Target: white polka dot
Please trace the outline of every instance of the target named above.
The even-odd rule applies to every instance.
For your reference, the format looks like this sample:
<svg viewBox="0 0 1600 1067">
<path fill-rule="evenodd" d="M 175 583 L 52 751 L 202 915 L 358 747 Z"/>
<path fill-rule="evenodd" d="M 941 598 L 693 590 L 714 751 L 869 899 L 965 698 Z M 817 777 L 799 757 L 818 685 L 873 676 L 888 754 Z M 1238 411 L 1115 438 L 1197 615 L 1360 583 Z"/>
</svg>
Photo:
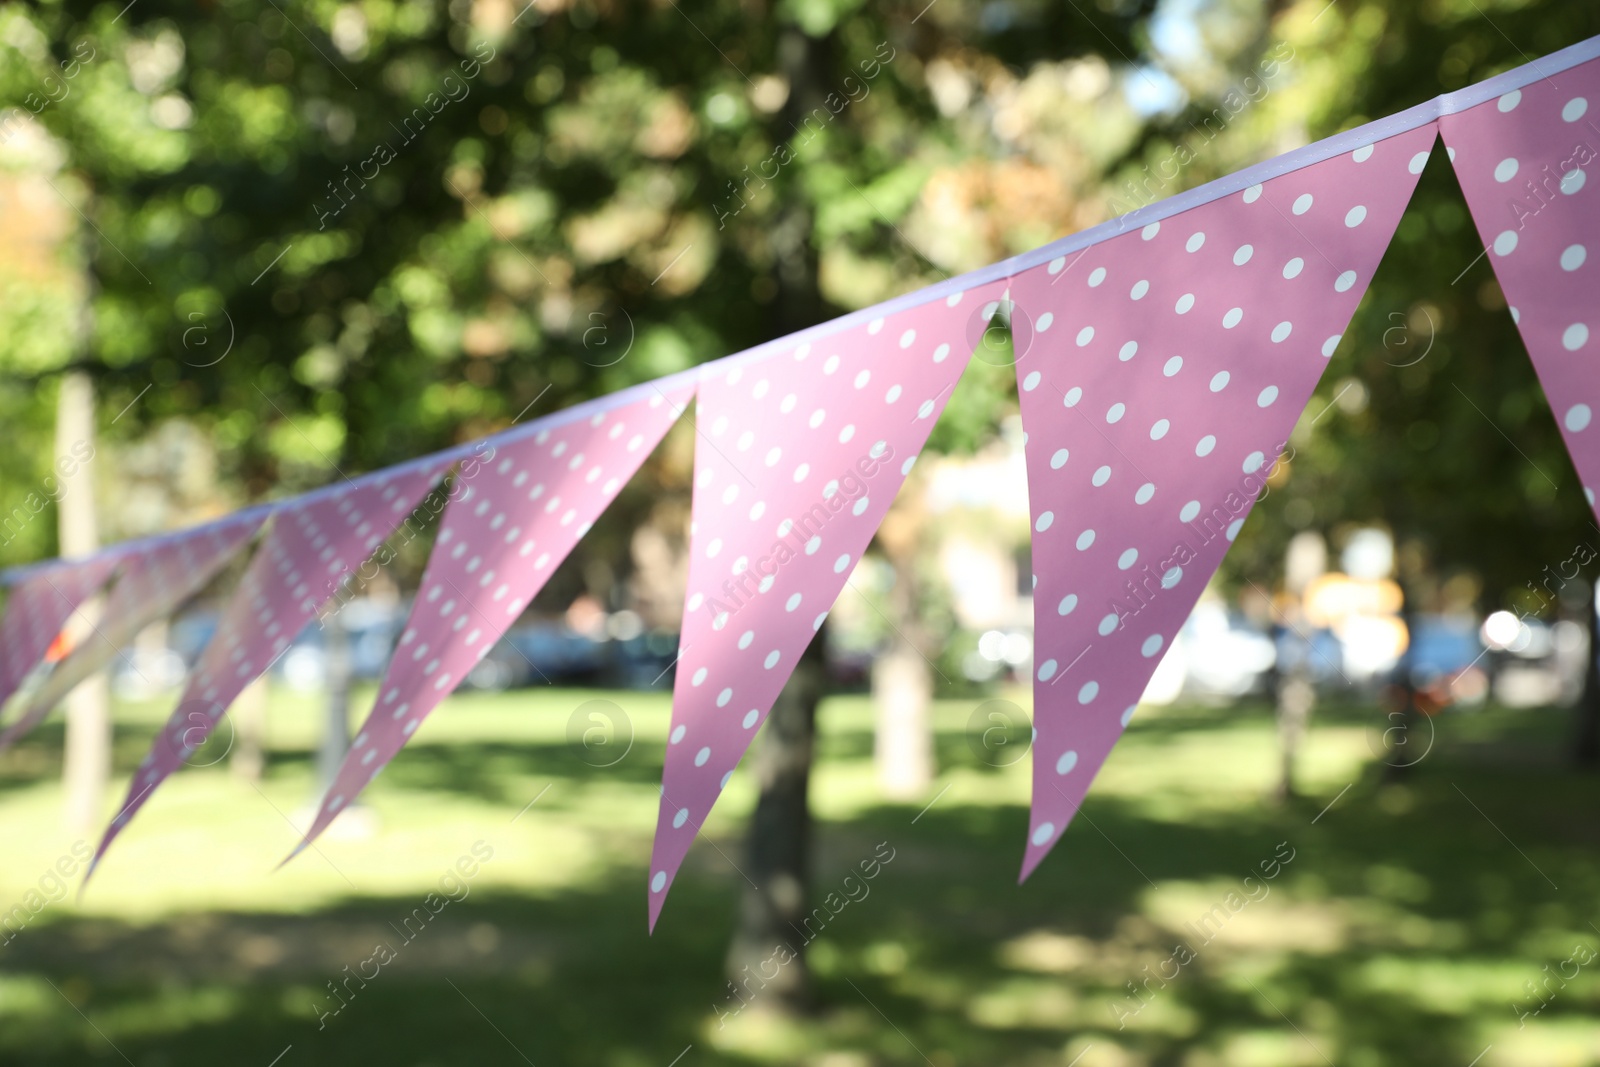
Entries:
<svg viewBox="0 0 1600 1067">
<path fill-rule="evenodd" d="M 948 356 L 951 347 L 946 343 L 938 346 L 935 350 L 932 358 L 935 363 L 942 363 Z"/>
<path fill-rule="evenodd" d="M 653 877 L 651 883 L 651 892 L 656 893 L 661 892 L 665 885 L 667 876 L 665 871 L 657 871 Z"/>
<path fill-rule="evenodd" d="M 1197 231 L 1189 237 L 1185 245 L 1186 249 L 1189 253 L 1197 252 L 1205 243 L 1206 237 L 1205 232 Z"/>
<path fill-rule="evenodd" d="M 1167 571 L 1163 576 L 1161 582 L 1163 589 L 1170 589 L 1176 586 L 1181 580 L 1183 573 L 1181 567 L 1174 566 Z"/>
<path fill-rule="evenodd" d="M 1161 440 L 1168 432 L 1170 428 L 1170 422 L 1166 419 L 1160 419 L 1151 427 L 1150 436 L 1152 440 Z"/>
<path fill-rule="evenodd" d="M 1294 202 L 1292 206 L 1292 211 L 1296 216 L 1305 214 L 1311 207 L 1314 201 L 1312 194 L 1306 193 L 1298 197 Z"/>
<path fill-rule="evenodd" d="M 1041 373 L 1038 371 L 1033 371 L 1028 374 L 1024 380 L 1023 385 L 1023 390 L 1027 392 L 1031 392 L 1037 387 L 1041 380 Z"/>
<path fill-rule="evenodd" d="M 1348 270 L 1341 273 L 1336 279 L 1334 286 L 1335 290 L 1341 293 L 1346 292 L 1353 287 L 1357 280 L 1357 273 L 1352 270 Z"/>
<path fill-rule="evenodd" d="M 1130 705 L 1124 711 L 1121 716 L 1121 723 L 1124 728 L 1128 726 L 1136 711 L 1138 705 Z"/>
<path fill-rule="evenodd" d="M 1243 199 L 1245 203 L 1254 203 L 1260 196 L 1264 186 L 1258 183 L 1246 189 L 1243 194 Z"/>
<path fill-rule="evenodd" d="M 1146 280 L 1141 280 L 1134 285 L 1130 291 L 1130 298 L 1136 301 L 1142 299 L 1148 292 L 1151 284 Z"/>
<path fill-rule="evenodd" d="M 1120 623 L 1120 618 L 1115 612 L 1111 612 L 1103 617 L 1098 626 L 1098 633 L 1102 636 L 1107 636 L 1116 630 Z"/>
<path fill-rule="evenodd" d="M 1264 453 L 1258 450 L 1251 453 L 1247 456 L 1243 463 L 1242 469 L 1244 473 L 1253 473 L 1261 468 L 1264 462 Z"/>
<path fill-rule="evenodd" d="M 1520 90 L 1513 90 L 1499 97 L 1497 104 L 1498 110 L 1503 113 L 1509 112 L 1518 106 L 1521 100 L 1522 94 Z"/>
<path fill-rule="evenodd" d="M 1324 357 L 1331 357 L 1340 342 L 1342 335 L 1334 335 L 1326 339 L 1320 351 Z"/>
<path fill-rule="evenodd" d="M 1345 218 L 1345 225 L 1349 228 L 1353 228 L 1357 227 L 1363 223 L 1367 216 L 1367 207 L 1358 205 L 1350 209 Z"/>
<path fill-rule="evenodd" d="M 1191 293 L 1187 293 L 1180 297 L 1175 306 L 1175 312 L 1181 315 L 1186 313 L 1191 310 L 1195 302 L 1195 296 Z"/>
<path fill-rule="evenodd" d="M 1368 160 L 1371 156 L 1374 150 L 1373 145 L 1366 145 L 1354 150 L 1351 155 L 1352 160 L 1357 163 L 1362 163 Z"/>
<path fill-rule="evenodd" d="M 1180 510 L 1180 521 L 1187 523 L 1192 521 L 1200 512 L 1201 506 L 1198 500 L 1191 500 Z"/>
<path fill-rule="evenodd" d="M 759 710 L 755 709 L 751 709 L 745 715 L 742 720 L 742 724 L 743 728 L 748 729 L 752 728 L 756 723 L 759 718 Z"/>
<path fill-rule="evenodd" d="M 903 349 L 909 348 L 915 340 L 916 334 L 914 329 L 907 329 L 902 335 L 899 341 L 899 345 Z"/>
<path fill-rule="evenodd" d="M 1122 570 L 1127 570 L 1133 566 L 1137 561 L 1138 557 L 1138 551 L 1134 548 L 1128 548 L 1118 558 L 1118 568 Z"/>
<path fill-rule="evenodd" d="M 1414 175 L 1420 174 L 1424 169 L 1431 154 L 1431 151 L 1422 151 L 1415 154 L 1409 162 L 1408 167 L 1409 172 Z"/>
<path fill-rule="evenodd" d="M 885 395 L 885 402 L 892 404 L 896 402 L 903 394 L 903 390 L 901 385 L 897 383 L 888 390 Z"/>
<path fill-rule="evenodd" d="M 1054 516 L 1052 511 L 1046 511 L 1041 513 L 1035 523 L 1035 527 L 1038 532 L 1043 532 L 1049 529 L 1053 523 Z"/>
<path fill-rule="evenodd" d="M 1252 258 L 1254 250 L 1251 244 L 1246 243 L 1240 246 L 1235 252 L 1233 258 L 1234 265 L 1240 266 L 1244 265 Z"/>
<path fill-rule="evenodd" d="M 1071 772 L 1078 762 L 1078 754 L 1072 750 L 1068 750 L 1059 757 L 1056 763 L 1056 773 L 1059 775 L 1065 775 Z"/>
<path fill-rule="evenodd" d="M 1262 390 L 1258 397 L 1257 401 L 1258 407 L 1264 408 L 1270 406 L 1277 398 L 1279 394 L 1279 389 L 1275 386 L 1269 386 Z"/>
<path fill-rule="evenodd" d="M 1105 279 L 1107 275 L 1106 267 L 1097 267 L 1088 275 L 1087 284 L 1091 287 L 1098 287 Z"/>
<path fill-rule="evenodd" d="M 1575 323 L 1566 328 L 1562 336 L 1562 345 L 1569 351 L 1576 351 L 1587 343 L 1589 336 L 1589 330 L 1586 324 L 1580 323 Z"/>
<path fill-rule="evenodd" d="M 1076 343 L 1078 347 L 1083 347 L 1088 345 L 1092 340 L 1095 334 L 1093 326 L 1086 326 L 1076 335 Z"/>
<path fill-rule="evenodd" d="M 771 650 L 764 659 L 763 663 L 764 669 L 770 669 L 776 665 L 781 658 L 781 654 L 779 650 Z"/>
<path fill-rule="evenodd" d="M 1280 343 L 1289 337 L 1292 331 L 1292 323 L 1285 321 L 1275 326 L 1271 334 L 1271 339 L 1276 343 Z"/>
<path fill-rule="evenodd" d="M 1214 435 L 1206 435 L 1197 444 L 1195 450 L 1196 455 L 1202 457 L 1209 455 L 1214 448 L 1216 443 L 1216 439 Z"/>
<path fill-rule="evenodd" d="M 718 707 L 725 707 L 730 701 L 734 692 L 730 687 L 725 687 L 719 694 L 716 702 Z"/>
<path fill-rule="evenodd" d="M 1163 638 L 1159 635 L 1150 635 L 1143 643 L 1141 647 L 1141 654 L 1146 658 L 1152 657 L 1161 649 L 1163 642 Z"/>
<path fill-rule="evenodd" d="M 1155 484 L 1146 482 L 1135 492 L 1135 500 L 1137 504 L 1142 505 L 1147 503 L 1152 499 L 1155 492 Z"/>
<path fill-rule="evenodd" d="M 1235 540 L 1244 523 L 1244 519 L 1236 519 L 1230 524 L 1225 532 L 1226 539 L 1231 542 Z"/>
<path fill-rule="evenodd" d="M 1070 408 L 1075 406 L 1081 398 L 1083 390 L 1079 387 L 1073 387 L 1064 394 L 1064 406 Z"/>
<path fill-rule="evenodd" d="M 750 646 L 754 639 L 754 632 L 748 630 L 742 634 L 737 644 L 738 648 L 742 650 L 746 649 Z"/>
<path fill-rule="evenodd" d="M 1570 407 L 1565 416 L 1564 423 L 1567 430 L 1573 432 L 1579 432 L 1587 428 L 1590 423 L 1592 416 L 1591 408 L 1587 405 L 1581 403 Z"/>
<path fill-rule="evenodd" d="M 1031 839 L 1034 846 L 1042 846 L 1048 842 L 1054 835 L 1055 829 L 1052 823 L 1047 822 L 1039 825 L 1034 832 Z"/>
<path fill-rule="evenodd" d="M 673 819 L 673 828 L 680 828 L 685 824 L 689 816 L 689 810 L 685 808 L 678 810 Z"/>
<path fill-rule="evenodd" d="M 1099 688 L 1097 681 L 1089 681 L 1080 688 L 1078 695 L 1078 701 L 1081 705 L 1085 705 L 1093 701 L 1098 696 Z"/>
<path fill-rule="evenodd" d="M 1147 224 L 1142 230 L 1141 233 L 1142 238 L 1147 241 L 1155 237 L 1159 232 L 1162 223 L 1158 221 Z"/>
<path fill-rule="evenodd" d="M 1043 681 L 1047 681 L 1055 675 L 1058 667 L 1057 661 L 1053 659 L 1047 659 L 1039 668 L 1037 674 L 1038 680 Z"/>
<path fill-rule="evenodd" d="M 1303 259 L 1299 257 L 1295 257 L 1286 263 L 1283 269 L 1282 274 L 1285 279 L 1291 280 L 1299 276 L 1304 267 L 1304 263 Z"/>
<path fill-rule="evenodd" d="M 836 559 L 833 570 L 837 573 L 841 573 L 849 567 L 852 557 L 848 554 L 842 554 Z"/>
<path fill-rule="evenodd" d="M 1126 409 L 1125 405 L 1119 402 L 1112 405 L 1108 410 L 1106 416 L 1106 421 L 1112 425 L 1119 421 L 1125 413 Z"/>
<path fill-rule="evenodd" d="M 798 466 L 794 472 L 793 477 L 794 482 L 798 483 L 804 481 L 809 473 L 810 468 L 808 463 L 803 463 Z"/>
<path fill-rule="evenodd" d="M 694 674 L 691 681 L 692 685 L 697 687 L 703 684 L 707 677 L 709 671 L 704 667 L 700 667 Z"/>
<path fill-rule="evenodd" d="M 1053 313 L 1049 312 L 1044 312 L 1038 319 L 1035 324 L 1036 331 L 1042 333 L 1048 331 L 1053 323 Z"/>
<path fill-rule="evenodd" d="M 1573 244 L 1565 249 L 1560 256 L 1560 264 L 1564 271 L 1574 271 L 1578 269 L 1585 263 L 1587 255 L 1585 246 L 1579 244 Z"/>
<path fill-rule="evenodd" d="M 712 752 L 709 747 L 702 747 L 696 754 L 694 761 L 695 766 L 699 767 L 705 765 L 708 761 Z"/>
<path fill-rule="evenodd" d="M 1517 248 L 1519 239 L 1516 230 L 1506 230 L 1499 234 L 1494 241 L 1492 247 L 1495 254 L 1502 256 L 1510 255 Z"/>
<path fill-rule="evenodd" d="M 1519 169 L 1519 161 L 1513 157 L 1507 157 L 1497 164 L 1493 173 L 1496 181 L 1502 183 L 1508 182 L 1515 177 Z"/>
<path fill-rule="evenodd" d="M 1069 457 L 1069 453 L 1067 449 L 1063 448 L 1056 451 L 1053 455 L 1050 462 L 1052 469 L 1060 469 L 1067 461 Z"/>
<path fill-rule="evenodd" d="M 1229 310 L 1222 319 L 1222 323 L 1225 328 L 1231 329 L 1237 326 L 1243 317 L 1243 312 L 1242 308 L 1236 307 Z"/>
<path fill-rule="evenodd" d="M 1582 189 L 1586 182 L 1586 174 L 1580 167 L 1568 172 L 1562 177 L 1559 187 L 1562 194 L 1573 195 Z"/>
<path fill-rule="evenodd" d="M 1568 123 L 1575 122 L 1582 118 L 1586 112 L 1588 105 L 1585 97 L 1574 97 L 1565 104 L 1561 112 L 1562 119 Z"/>
<path fill-rule="evenodd" d="M 1081 551 L 1086 550 L 1091 547 L 1095 539 L 1095 531 L 1092 529 L 1087 529 L 1080 534 L 1076 541 L 1076 547 Z"/>
<path fill-rule="evenodd" d="M 1212 378 L 1209 384 L 1210 391 L 1214 393 L 1222 391 L 1230 382 L 1231 376 L 1229 372 L 1224 370 L 1216 373 Z"/>
<path fill-rule="evenodd" d="M 1065 616 L 1071 613 L 1077 605 L 1078 601 L 1078 597 L 1073 594 L 1069 594 L 1062 599 L 1058 605 L 1058 615 Z"/>
<path fill-rule="evenodd" d="M 1110 478 L 1112 474 L 1112 468 L 1108 465 L 1103 465 L 1094 472 L 1091 480 L 1095 487 L 1103 486 Z"/>
<path fill-rule="evenodd" d="M 676 744 L 682 741 L 686 733 L 686 725 L 680 724 L 673 729 L 668 742 L 672 744 Z"/>
<path fill-rule="evenodd" d="M 1118 356 L 1120 361 L 1126 362 L 1132 358 L 1138 351 L 1138 344 L 1134 341 L 1128 341 L 1120 348 Z"/>
</svg>

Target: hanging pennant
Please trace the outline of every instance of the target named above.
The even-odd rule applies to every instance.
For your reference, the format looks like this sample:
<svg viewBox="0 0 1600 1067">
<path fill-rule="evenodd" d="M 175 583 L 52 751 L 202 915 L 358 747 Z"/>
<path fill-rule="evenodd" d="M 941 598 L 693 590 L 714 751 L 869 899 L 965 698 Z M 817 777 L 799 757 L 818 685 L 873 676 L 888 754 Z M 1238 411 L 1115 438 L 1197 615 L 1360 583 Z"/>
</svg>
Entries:
<svg viewBox="0 0 1600 1067">
<path fill-rule="evenodd" d="M 262 512 L 241 513 L 195 531 L 187 531 L 155 541 L 122 559 L 116 581 L 106 599 L 104 610 L 90 634 L 48 674 L 17 720 L 0 733 L 0 752 L 6 749 L 48 714 L 73 688 L 124 652 L 141 630 L 200 590 L 254 534 L 264 519 Z"/>
<path fill-rule="evenodd" d="M 380 696 L 353 744 L 296 854 L 312 842 L 403 746 L 422 721 L 456 686 L 511 625 L 663 437 L 694 393 L 681 387 L 668 394 L 656 391 L 623 406 L 588 404 L 537 423 L 496 442 L 475 471 L 460 473 L 409 617 L 379 691 Z"/>
<path fill-rule="evenodd" d="M 878 528 L 986 327 L 984 305 L 993 304 L 1004 286 L 996 283 L 881 318 L 703 379 L 700 389 L 689 574 L 674 688 L 673 714 L 650 874 L 649 916 L 653 928 L 673 878 L 700 826 Z"/>
<path fill-rule="evenodd" d="M 1600 426 L 1592 426 L 1600 409 L 1600 382 L 1593 369 L 1600 352 L 1600 181 L 1592 175 L 1600 149 L 1600 60 L 1594 60 L 1536 81 L 1440 121 L 1441 131 L 1485 248 L 1594 510 L 1600 478 Z"/>
<path fill-rule="evenodd" d="M 0 624 L 0 709 L 14 695 L 35 668 L 41 663 L 74 612 L 107 582 L 119 559 L 110 553 L 80 561 L 61 561 L 35 572 L 18 585 L 8 601 L 4 620 Z"/>
<path fill-rule="evenodd" d="M 1435 133 L 1431 124 L 1264 182 L 1030 270 L 1012 285 L 1020 404 L 1025 429 L 1035 577 L 1035 728 L 1032 812 L 1022 877 L 1030 873 L 1063 833 L 1098 769 L 1133 714 L 1142 691 L 1280 460 L 1292 429 L 1379 263 L 1430 152 Z"/>
<path fill-rule="evenodd" d="M 275 511 L 272 527 L 235 592 L 213 636 L 190 677 L 172 715 L 135 772 L 125 800 L 105 832 L 88 870 L 91 875 L 101 856 L 148 798 L 207 738 L 239 693 L 278 659 L 330 598 L 340 591 L 351 574 L 402 523 L 445 472 L 448 464 L 430 464 L 386 472 Z"/>
</svg>

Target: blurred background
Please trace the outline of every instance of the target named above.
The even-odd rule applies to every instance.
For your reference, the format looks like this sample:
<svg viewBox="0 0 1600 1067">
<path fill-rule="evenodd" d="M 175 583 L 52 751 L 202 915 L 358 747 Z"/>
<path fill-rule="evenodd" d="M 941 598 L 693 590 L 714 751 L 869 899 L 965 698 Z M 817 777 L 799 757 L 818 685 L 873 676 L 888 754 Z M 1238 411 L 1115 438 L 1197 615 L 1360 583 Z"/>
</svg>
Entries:
<svg viewBox="0 0 1600 1067">
<path fill-rule="evenodd" d="M 522 618 L 318 847 L 276 873 L 370 702 L 430 547 L 419 537 L 304 634 L 122 836 L 80 901 L 82 863 L 216 624 L 240 565 L 134 644 L 0 765 L 0 1062 L 536 1064 L 1073 1065 L 1600 1065 L 1600 873 L 1596 527 L 1443 153 L 1436 153 L 1378 274 L 1262 497 L 1065 838 L 1027 885 L 1015 886 L 1028 805 L 1032 589 L 1021 429 L 1006 346 L 980 349 L 869 554 L 694 849 L 654 937 L 645 935 L 644 885 L 685 579 L 693 428 L 679 424 Z M 722 355 L 1014 254 L 1600 33 L 1600 8 L 1551 0 L 911 0 L 447 0 L 121 0 L 0 5 L 0 564 L 17 564 L 190 524 L 402 460 Z"/>
</svg>

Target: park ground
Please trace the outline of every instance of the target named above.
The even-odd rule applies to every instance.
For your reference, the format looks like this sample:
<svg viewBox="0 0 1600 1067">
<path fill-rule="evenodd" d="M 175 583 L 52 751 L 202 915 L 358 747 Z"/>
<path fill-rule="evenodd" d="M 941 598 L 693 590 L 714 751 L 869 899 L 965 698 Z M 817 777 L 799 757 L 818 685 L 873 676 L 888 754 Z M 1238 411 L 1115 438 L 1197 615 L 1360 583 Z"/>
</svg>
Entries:
<svg viewBox="0 0 1600 1067">
<path fill-rule="evenodd" d="M 755 796 L 742 769 L 696 844 L 654 936 L 646 934 L 645 879 L 669 709 L 665 694 L 543 690 L 453 697 L 367 792 L 367 834 L 334 833 L 277 872 L 297 838 L 291 822 L 311 800 L 316 705 L 286 690 L 272 693 L 266 772 L 258 785 L 230 774 L 227 760 L 183 772 L 159 791 L 118 842 L 79 901 L 76 882 L 0 943 L 0 1064 L 130 1063 L 142 1067 L 380 1063 L 409 1067 L 492 1064 L 652 1067 L 719 1065 L 1066 1067 L 1316 1067 L 1578 1067 L 1600 1064 L 1600 955 L 1600 879 L 1599 781 L 1566 767 L 1560 710 L 1447 712 L 1417 728 L 1427 754 L 1400 782 L 1384 779 L 1378 711 L 1352 706 L 1320 710 L 1301 768 L 1301 797 L 1275 804 L 1276 734 L 1266 706 L 1143 708 L 1055 851 L 1025 886 L 1015 884 L 1028 811 L 1029 759 L 995 768 L 969 740 L 974 699 L 937 705 L 939 777 L 916 803 L 884 803 L 872 778 L 870 705 L 863 696 L 838 696 L 824 705 L 814 786 L 816 898 L 847 899 L 811 945 L 816 1009 L 798 1021 L 731 997 L 721 971 L 740 893 L 741 832 Z M 0 761 L 0 912 L 26 900 L 75 841 L 61 826 L 59 720 Z M 574 709 L 595 698 L 613 701 L 632 721 L 633 744 L 611 765 L 567 736 Z M 119 706 L 116 801 L 164 714 L 159 703 Z M 844 881 L 865 860 L 887 856 L 870 882 Z M 465 857 L 471 880 L 446 876 Z"/>
</svg>

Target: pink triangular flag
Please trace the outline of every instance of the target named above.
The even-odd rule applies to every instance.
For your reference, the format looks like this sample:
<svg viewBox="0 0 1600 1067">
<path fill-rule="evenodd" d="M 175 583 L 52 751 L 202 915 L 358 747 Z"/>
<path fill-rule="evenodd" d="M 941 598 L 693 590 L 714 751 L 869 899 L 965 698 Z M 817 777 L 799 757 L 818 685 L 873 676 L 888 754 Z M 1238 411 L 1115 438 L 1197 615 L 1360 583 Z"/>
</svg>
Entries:
<svg viewBox="0 0 1600 1067">
<path fill-rule="evenodd" d="M 18 584 L 8 600 L 4 620 L 0 624 L 0 708 L 4 706 L 42 660 L 74 611 L 106 582 L 119 560 L 117 555 L 107 553 L 80 561 L 58 561 L 36 570 Z"/>
<path fill-rule="evenodd" d="M 29 698 L 24 713 L 0 734 L 0 752 L 42 720 L 70 690 L 118 656 L 149 623 L 166 614 L 198 590 L 256 533 L 265 514 L 249 511 L 196 530 L 166 536 L 123 556 L 117 579 L 106 599 L 103 612 L 92 632 L 45 678 L 38 692 Z"/>
<path fill-rule="evenodd" d="M 218 627 L 189 678 L 179 702 L 130 782 L 127 798 L 105 832 L 90 866 L 90 873 L 113 840 L 161 782 L 200 746 L 244 687 L 270 667 L 360 564 L 393 532 L 444 473 L 445 464 L 429 464 L 387 472 L 324 492 L 275 512 L 272 527 L 234 593 Z"/>
<path fill-rule="evenodd" d="M 596 401 L 550 417 L 498 440 L 475 472 L 462 467 L 407 623 L 379 690 L 379 696 L 296 854 L 314 840 L 396 754 L 428 714 L 441 702 L 512 624 L 669 429 L 694 393 L 679 387 L 667 393 L 649 390 L 625 405 Z"/>
<path fill-rule="evenodd" d="M 984 331 L 984 310 L 1003 292 L 1003 283 L 991 284 L 866 322 L 751 362 L 707 373 L 700 386 L 689 574 L 658 823 L 649 874 L 649 921 L 653 930 L 673 878 L 708 813 L 887 512 Z"/>
<path fill-rule="evenodd" d="M 1059 838 L 1132 714 L 1146 683 L 1223 556 L 1275 464 L 1392 237 L 1436 136 L 1431 124 L 1271 179 L 1022 274 L 1012 285 L 1021 358 L 1017 365 L 1028 469 L 1035 578 L 1035 722 L 1033 804 L 1022 875 L 1025 879 Z"/>
<path fill-rule="evenodd" d="M 1600 60 L 1591 60 L 1439 121 L 1441 131 L 1475 222 L 1593 508 L 1596 504 L 1596 487 L 1600 487 L 1600 426 L 1592 425 L 1600 408 L 1600 382 L 1591 363 L 1600 355 L 1600 183 L 1587 175 L 1600 143 Z"/>
</svg>

